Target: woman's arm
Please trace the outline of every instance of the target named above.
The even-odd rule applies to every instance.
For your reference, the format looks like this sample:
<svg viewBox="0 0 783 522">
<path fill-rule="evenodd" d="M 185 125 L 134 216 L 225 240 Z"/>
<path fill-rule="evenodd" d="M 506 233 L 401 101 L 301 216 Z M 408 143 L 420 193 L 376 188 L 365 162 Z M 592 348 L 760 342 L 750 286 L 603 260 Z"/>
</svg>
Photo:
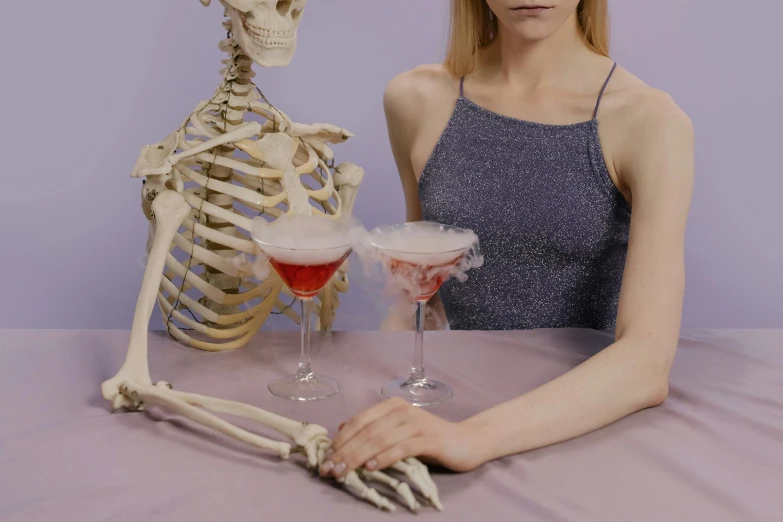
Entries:
<svg viewBox="0 0 783 522">
<path fill-rule="evenodd" d="M 437 93 L 443 100 L 443 81 L 453 81 L 434 66 L 425 66 L 402 74 L 392 80 L 384 93 L 384 108 L 391 147 L 405 197 L 406 215 L 406 222 L 422 221 L 422 212 L 418 192 L 418 179 L 414 165 L 414 157 L 418 152 L 415 145 L 425 143 L 425 150 L 436 128 L 429 128 L 433 123 L 437 126 L 439 117 L 431 118 L 432 111 L 443 112 L 443 108 L 431 98 Z M 410 307 L 392 307 L 382 325 L 381 330 L 414 330 L 414 319 Z M 446 326 L 446 316 L 438 294 L 427 303 L 425 328 L 429 330 L 442 329 Z"/>
<path fill-rule="evenodd" d="M 641 409 L 657 405 L 664 401 L 668 392 L 668 374 L 677 348 L 684 287 L 684 237 L 694 175 L 692 127 L 689 120 L 669 98 L 653 92 L 626 119 L 626 144 L 616 164 L 633 195 L 633 211 L 628 251 L 619 304 L 615 342 L 585 362 L 557 378 L 517 398 L 492 408 L 460 423 L 451 423 L 401 401 L 387 401 L 358 415 L 345 424 L 333 443 L 334 474 L 339 475 L 363 465 L 373 468 L 383 468 L 402 458 L 413 456 L 429 457 L 454 470 L 463 471 L 473 469 L 488 460 L 557 443 L 598 429 Z"/>
<path fill-rule="evenodd" d="M 482 413 L 465 422 L 481 428 L 487 438 L 482 458 L 490 459 L 551 444 L 582 435 L 644 408 L 659 405 L 668 394 L 668 375 L 678 344 L 684 287 L 684 239 L 694 174 L 693 133 L 690 121 L 668 97 L 659 93 L 652 93 L 641 114 L 631 119 L 627 144 L 618 160 L 618 166 L 633 195 L 633 210 L 628 250 L 617 317 L 616 342 L 564 375 L 516 399 Z"/>
</svg>

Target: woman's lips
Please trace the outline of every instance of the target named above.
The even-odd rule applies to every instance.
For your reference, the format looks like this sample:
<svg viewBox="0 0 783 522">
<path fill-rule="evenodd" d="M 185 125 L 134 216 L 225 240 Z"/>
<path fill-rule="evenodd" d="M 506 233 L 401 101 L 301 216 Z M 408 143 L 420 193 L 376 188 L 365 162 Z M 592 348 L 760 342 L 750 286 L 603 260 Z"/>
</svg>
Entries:
<svg viewBox="0 0 783 522">
<path fill-rule="evenodd" d="M 510 9 L 516 14 L 524 16 L 537 16 L 542 14 L 548 11 L 551 7 L 537 6 L 523 6 Z"/>
</svg>

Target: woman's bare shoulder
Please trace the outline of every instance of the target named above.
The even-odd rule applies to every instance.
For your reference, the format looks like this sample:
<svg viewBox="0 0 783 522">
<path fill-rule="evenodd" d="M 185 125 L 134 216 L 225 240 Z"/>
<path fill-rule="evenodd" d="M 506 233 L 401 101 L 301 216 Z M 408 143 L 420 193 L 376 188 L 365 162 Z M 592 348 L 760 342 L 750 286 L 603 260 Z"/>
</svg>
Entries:
<svg viewBox="0 0 783 522">
<path fill-rule="evenodd" d="M 677 126 L 690 126 L 690 120 L 683 110 L 679 107 L 670 94 L 664 91 L 650 86 L 622 67 L 619 67 L 608 86 L 600 110 L 608 117 L 622 123 L 626 129 L 665 124 Z"/>
<path fill-rule="evenodd" d="M 668 156 L 685 158 L 692 154 L 693 144 L 693 126 L 687 114 L 677 104 L 669 93 L 649 86 L 624 69 L 618 68 L 617 75 L 608 86 L 600 108 L 601 133 L 606 152 L 614 164 L 622 182 L 626 184 L 630 183 L 650 157 L 659 156 Z"/>
<path fill-rule="evenodd" d="M 459 82 L 443 64 L 422 65 L 398 75 L 391 80 L 386 88 L 384 96 L 384 106 L 388 116 L 406 119 L 412 118 L 418 119 L 442 108 L 453 106 L 454 99 L 458 96 Z"/>
</svg>

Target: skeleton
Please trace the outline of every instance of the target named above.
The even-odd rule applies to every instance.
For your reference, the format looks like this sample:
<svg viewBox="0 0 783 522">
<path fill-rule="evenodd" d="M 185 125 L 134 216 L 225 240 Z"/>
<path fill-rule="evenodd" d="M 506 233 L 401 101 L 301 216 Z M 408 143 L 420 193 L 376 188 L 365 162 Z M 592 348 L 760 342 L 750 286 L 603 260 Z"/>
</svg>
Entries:
<svg viewBox="0 0 783 522">
<path fill-rule="evenodd" d="M 364 171 L 350 162 L 333 167 L 334 156 L 327 143 L 340 143 L 352 136 L 347 130 L 328 124 L 299 125 L 267 101 L 253 83 L 252 62 L 267 67 L 288 65 L 295 52 L 298 26 L 307 0 L 222 0 L 226 11 L 228 36 L 219 46 L 230 56 L 224 61 L 223 80 L 212 99 L 200 103 L 179 129 L 160 142 L 143 148 L 131 176 L 143 179 L 142 208 L 150 223 L 147 262 L 133 320 L 126 360 L 116 376 L 102 383 L 102 394 L 115 410 L 142 411 L 151 406 L 167 408 L 211 429 L 287 459 L 294 452 L 305 456 L 310 470 L 319 470 L 331 441 L 324 427 L 288 419 L 247 404 L 176 391 L 167 382 L 152 383 L 147 356 L 148 324 L 157 301 L 170 334 L 183 343 L 202 350 L 220 351 L 237 349 L 247 343 L 273 311 L 301 320 L 280 297 L 291 293 L 273 271 L 259 283 L 250 276 L 258 271 L 245 256 L 258 253 L 248 233 L 257 214 L 271 220 L 287 214 L 318 214 L 335 220 L 350 214 Z M 340 480 L 349 491 L 383 509 L 394 510 L 394 504 L 364 482 L 376 482 L 392 490 L 411 511 L 421 507 L 409 485 L 384 472 L 359 469 Z M 437 489 L 425 466 L 415 459 L 405 459 L 390 468 L 405 475 L 427 502 L 441 510 Z M 348 289 L 345 263 L 320 295 L 316 312 L 321 328 L 329 329 L 338 305 L 338 294 Z M 270 439 L 231 424 L 214 413 L 233 415 L 253 420 L 290 439 L 286 442 Z M 250 113 L 260 117 L 260 121 L 245 119 Z M 207 7 L 211 1 L 199 0 Z"/>
</svg>

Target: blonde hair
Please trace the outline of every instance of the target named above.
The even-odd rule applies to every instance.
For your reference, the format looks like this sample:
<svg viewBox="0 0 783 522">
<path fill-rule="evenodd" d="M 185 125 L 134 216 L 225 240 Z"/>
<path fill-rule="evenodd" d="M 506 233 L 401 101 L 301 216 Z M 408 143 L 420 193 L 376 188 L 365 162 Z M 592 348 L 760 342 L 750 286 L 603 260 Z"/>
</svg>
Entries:
<svg viewBox="0 0 783 522">
<path fill-rule="evenodd" d="M 498 29 L 497 21 L 485 0 L 451 0 L 451 33 L 445 65 L 456 77 L 466 76 L 475 66 L 477 51 L 489 43 L 494 37 Z M 603 56 L 609 56 L 609 21 L 607 0 L 580 0 L 577 9 L 577 17 L 587 46 Z"/>
</svg>

